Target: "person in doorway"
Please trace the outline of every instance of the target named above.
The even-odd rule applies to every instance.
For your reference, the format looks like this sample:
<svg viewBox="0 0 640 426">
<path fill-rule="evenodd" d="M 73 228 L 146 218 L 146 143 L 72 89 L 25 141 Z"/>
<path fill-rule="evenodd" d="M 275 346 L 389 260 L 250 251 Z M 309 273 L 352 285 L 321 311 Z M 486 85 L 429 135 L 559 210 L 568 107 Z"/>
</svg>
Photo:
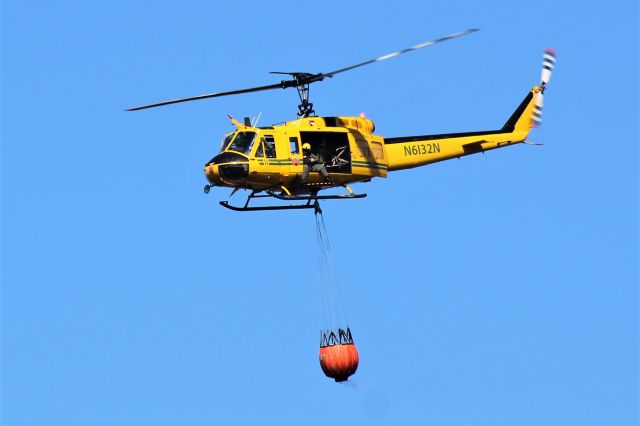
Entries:
<svg viewBox="0 0 640 426">
<path fill-rule="evenodd" d="M 311 147 L 309 143 L 304 143 L 302 147 L 303 149 L 303 171 L 301 177 L 302 182 L 306 183 L 309 172 L 319 172 L 324 178 L 325 182 L 332 183 L 333 181 L 329 175 L 327 171 L 323 160 L 320 156 L 316 154 L 311 152 Z"/>
</svg>

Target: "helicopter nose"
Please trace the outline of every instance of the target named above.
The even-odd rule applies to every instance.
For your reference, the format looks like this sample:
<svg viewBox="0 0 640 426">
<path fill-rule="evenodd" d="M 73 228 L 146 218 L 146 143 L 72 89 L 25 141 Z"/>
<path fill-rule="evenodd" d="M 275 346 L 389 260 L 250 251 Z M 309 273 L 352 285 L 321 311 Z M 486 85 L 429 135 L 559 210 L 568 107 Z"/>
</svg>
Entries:
<svg viewBox="0 0 640 426">
<path fill-rule="evenodd" d="M 243 183 L 247 178 L 249 174 L 249 165 L 247 161 L 242 163 L 223 164 L 219 165 L 214 163 L 210 163 L 205 166 L 205 174 L 210 183 L 215 186 L 216 185 L 222 186 L 227 185 L 235 185 Z"/>
<path fill-rule="evenodd" d="M 214 185 L 235 185 L 243 183 L 247 178 L 249 174 L 249 165 L 248 158 L 242 155 L 230 152 L 224 152 L 217 155 L 205 165 L 205 173 L 209 181 Z"/>
</svg>

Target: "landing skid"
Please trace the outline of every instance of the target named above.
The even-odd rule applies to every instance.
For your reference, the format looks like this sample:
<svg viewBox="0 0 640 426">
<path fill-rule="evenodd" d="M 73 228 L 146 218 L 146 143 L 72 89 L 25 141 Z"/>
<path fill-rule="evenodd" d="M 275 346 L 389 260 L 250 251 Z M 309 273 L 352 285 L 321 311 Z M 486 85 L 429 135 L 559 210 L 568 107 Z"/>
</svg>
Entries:
<svg viewBox="0 0 640 426">
<path fill-rule="evenodd" d="M 246 205 L 242 207 L 239 207 L 231 205 L 226 201 L 220 201 L 219 204 L 224 207 L 234 211 L 257 211 L 280 210 L 308 209 L 315 209 L 316 207 L 315 203 L 313 204 L 294 205 L 282 206 L 268 206 L 250 207 Z"/>
<path fill-rule="evenodd" d="M 293 195 L 283 187 L 283 194 L 278 194 L 271 190 L 267 190 L 266 193 L 261 195 L 254 191 L 248 196 L 244 206 L 241 207 L 230 205 L 228 201 L 222 201 L 218 203 L 224 207 L 234 211 L 258 211 L 283 210 L 314 209 L 317 214 L 322 212 L 319 204 L 319 200 L 349 199 L 364 198 L 368 194 L 355 194 L 347 185 L 343 186 L 348 190 L 348 194 L 334 195 L 317 195 L 317 192 L 313 192 L 309 195 Z M 271 197 L 285 201 L 306 201 L 306 204 L 299 204 L 280 206 L 248 206 L 252 198 L 266 198 Z"/>
</svg>

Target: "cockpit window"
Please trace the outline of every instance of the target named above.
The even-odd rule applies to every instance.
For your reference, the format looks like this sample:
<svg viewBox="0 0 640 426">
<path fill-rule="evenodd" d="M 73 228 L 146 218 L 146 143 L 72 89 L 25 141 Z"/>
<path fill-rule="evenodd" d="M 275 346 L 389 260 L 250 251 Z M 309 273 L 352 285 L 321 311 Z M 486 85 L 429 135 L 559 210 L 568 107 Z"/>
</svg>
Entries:
<svg viewBox="0 0 640 426">
<path fill-rule="evenodd" d="M 226 135 L 226 136 L 222 142 L 220 152 L 224 151 L 229 145 L 232 139 L 233 139 L 234 133 L 230 133 L 232 134 Z"/>
<path fill-rule="evenodd" d="M 232 143 L 226 149 L 242 153 L 243 154 L 248 155 L 251 150 L 256 134 L 255 132 L 239 132 L 236 136 Z"/>
</svg>

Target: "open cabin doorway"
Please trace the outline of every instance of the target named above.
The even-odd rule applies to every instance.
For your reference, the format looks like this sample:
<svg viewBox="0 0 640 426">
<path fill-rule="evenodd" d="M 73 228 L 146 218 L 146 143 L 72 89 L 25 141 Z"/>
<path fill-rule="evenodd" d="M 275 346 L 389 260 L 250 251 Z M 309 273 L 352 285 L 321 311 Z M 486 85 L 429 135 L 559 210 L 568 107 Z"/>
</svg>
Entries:
<svg viewBox="0 0 640 426">
<path fill-rule="evenodd" d="M 302 144 L 307 143 L 311 146 L 311 152 L 317 155 L 324 163 L 329 174 L 335 173 L 346 174 L 351 174 L 351 156 L 348 133 L 344 132 L 301 131 L 300 134 Z"/>
</svg>

